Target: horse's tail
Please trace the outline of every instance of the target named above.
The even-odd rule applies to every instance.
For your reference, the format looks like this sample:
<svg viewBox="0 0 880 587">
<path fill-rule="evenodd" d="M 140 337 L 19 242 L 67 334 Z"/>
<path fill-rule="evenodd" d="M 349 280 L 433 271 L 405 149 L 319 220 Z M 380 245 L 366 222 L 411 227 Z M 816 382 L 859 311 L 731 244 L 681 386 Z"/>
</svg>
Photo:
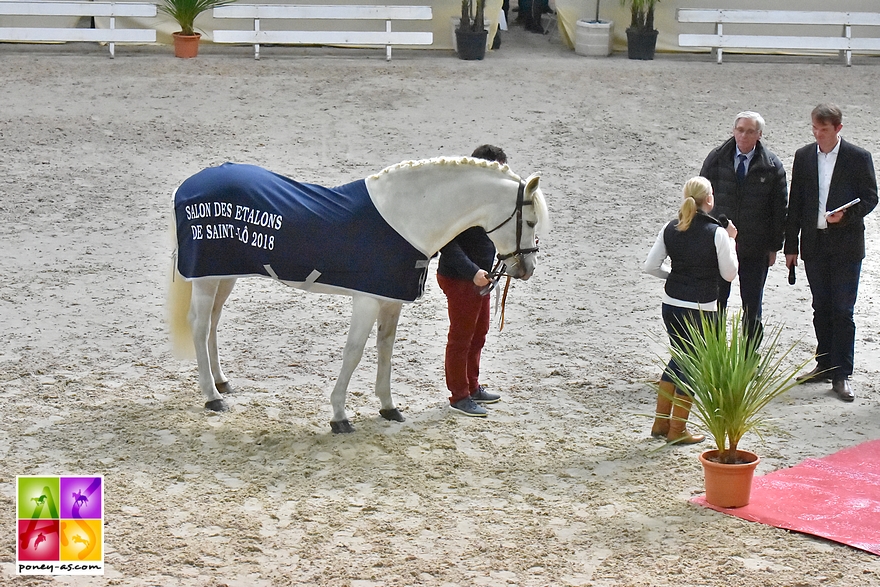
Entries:
<svg viewBox="0 0 880 587">
<path fill-rule="evenodd" d="M 194 359 L 195 355 L 191 327 L 188 317 L 192 294 L 192 283 L 184 278 L 177 270 L 177 253 L 176 220 L 173 206 L 174 198 L 172 195 L 172 209 L 170 227 L 170 233 L 173 239 L 175 253 L 172 256 L 172 265 L 169 272 L 166 306 L 166 317 L 168 324 L 172 352 L 177 359 Z"/>
</svg>

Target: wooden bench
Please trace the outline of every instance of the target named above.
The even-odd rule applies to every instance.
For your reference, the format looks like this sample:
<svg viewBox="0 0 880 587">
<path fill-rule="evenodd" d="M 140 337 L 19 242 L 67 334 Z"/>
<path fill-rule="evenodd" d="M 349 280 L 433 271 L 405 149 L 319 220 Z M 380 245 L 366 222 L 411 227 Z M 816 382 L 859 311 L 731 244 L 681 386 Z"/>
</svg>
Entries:
<svg viewBox="0 0 880 587">
<path fill-rule="evenodd" d="M 771 10 L 682 9 L 677 10 L 677 18 L 679 23 L 715 23 L 715 34 L 679 34 L 679 45 L 683 47 L 709 47 L 717 52 L 717 63 L 722 63 L 723 50 L 733 48 L 820 51 L 839 51 L 847 66 L 851 65 L 852 51 L 880 51 L 880 38 L 862 37 L 853 38 L 852 31 L 853 26 L 880 26 L 880 13 L 870 12 L 791 11 Z M 782 25 L 813 25 L 822 26 L 829 29 L 829 34 L 824 36 L 736 34 L 723 34 L 723 24 L 772 25 L 777 29 Z M 831 33 L 830 27 L 842 27 L 842 32 Z"/>
<path fill-rule="evenodd" d="M 391 48 L 395 45 L 429 45 L 433 43 L 433 32 L 392 31 L 392 21 L 432 20 L 432 8 L 428 6 L 328 5 L 248 5 L 236 3 L 228 6 L 218 7 L 213 10 L 213 18 L 242 19 L 253 19 L 253 30 L 232 30 L 218 29 L 214 31 L 213 41 L 217 43 L 233 43 L 254 44 L 255 59 L 259 59 L 260 44 L 379 46 L 386 46 L 386 60 L 391 60 Z M 261 30 L 261 19 L 300 21 L 337 20 L 362 22 L 367 21 L 384 21 L 384 30 L 357 30 L 353 31 L 335 30 Z"/>
<path fill-rule="evenodd" d="M 0 0 L 0 16 L 19 17 L 35 17 L 44 21 L 51 17 L 109 17 L 109 29 L 90 28 L 35 26 L 0 26 L 0 41 L 39 42 L 73 42 L 78 41 L 108 43 L 111 58 L 115 56 L 115 43 L 129 42 L 140 43 L 156 43 L 156 33 L 155 29 L 132 29 L 116 28 L 115 17 L 155 17 L 157 13 L 156 5 L 151 3 L 119 2 L 93 2 L 89 1 L 75 2 L 47 0 L 18 1 Z"/>
</svg>

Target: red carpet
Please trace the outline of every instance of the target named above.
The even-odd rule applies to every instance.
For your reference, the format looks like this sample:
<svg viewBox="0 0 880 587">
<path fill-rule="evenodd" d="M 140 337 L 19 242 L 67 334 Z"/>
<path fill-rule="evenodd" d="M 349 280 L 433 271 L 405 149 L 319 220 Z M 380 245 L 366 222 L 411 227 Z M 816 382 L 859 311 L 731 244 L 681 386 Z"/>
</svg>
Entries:
<svg viewBox="0 0 880 587">
<path fill-rule="evenodd" d="M 703 495 L 693 498 L 691 502 L 747 520 L 814 535 L 880 555 L 880 440 L 874 440 L 841 451 L 821 459 L 809 459 L 792 468 L 780 470 L 755 478 L 753 482 L 750 503 L 742 508 L 720 508 L 707 504 Z"/>
</svg>

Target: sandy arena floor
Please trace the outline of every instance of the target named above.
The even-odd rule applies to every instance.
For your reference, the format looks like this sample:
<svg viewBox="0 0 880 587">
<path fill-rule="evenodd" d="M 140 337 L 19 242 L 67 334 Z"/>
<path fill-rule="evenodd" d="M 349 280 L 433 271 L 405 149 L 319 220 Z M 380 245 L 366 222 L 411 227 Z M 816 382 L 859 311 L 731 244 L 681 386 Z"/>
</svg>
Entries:
<svg viewBox="0 0 880 587">
<path fill-rule="evenodd" d="M 660 226 L 676 212 L 682 183 L 698 172 L 705 154 L 728 136 L 736 111 L 755 108 L 767 118 L 766 143 L 790 167 L 795 149 L 811 141 L 809 111 L 819 101 L 834 100 L 845 110 L 844 137 L 880 154 L 880 58 L 856 57 L 850 69 L 829 58 L 728 56 L 720 67 L 708 55 L 660 56 L 652 62 L 580 57 L 545 38 L 514 29 L 484 62 L 463 62 L 450 53 L 397 51 L 389 64 L 380 51 L 265 49 L 257 62 L 248 48 L 204 48 L 196 60 L 176 60 L 168 48 L 119 48 L 113 61 L 102 48 L 0 45 L 0 510 L 6 538 L 0 541 L 0 584 L 17 586 L 68 585 L 251 587 L 300 585 L 362 587 L 423 586 L 863 587 L 880 585 L 880 558 L 847 546 L 736 519 L 691 505 L 687 499 L 702 492 L 701 446 L 667 449 L 649 435 L 652 388 L 662 357 L 661 282 L 639 271 Z M 433 263 L 425 298 L 404 308 L 394 359 L 393 390 L 407 422 L 385 423 L 372 393 L 376 351 L 369 347 L 351 385 L 348 410 L 357 431 L 351 436 L 330 435 L 328 396 L 339 369 L 350 313 L 350 298 L 302 293 L 264 279 L 243 280 L 233 293 L 220 329 L 226 372 L 240 388 L 229 414 L 205 413 L 193 363 L 171 358 L 162 308 L 171 251 L 167 230 L 171 190 L 195 171 L 227 161 L 254 163 L 301 180 L 332 186 L 358 179 L 402 160 L 467 154 L 484 141 L 504 146 L 514 172 L 538 172 L 556 226 L 541 238 L 541 262 L 533 280 L 512 285 L 503 332 L 493 329 L 484 357 L 484 383 L 505 396 L 485 420 L 456 417 L 446 407 L 442 363 L 447 321 Z M 762 457 L 759 475 L 880 436 L 880 240 L 877 212 L 868 218 L 868 248 L 857 311 L 856 403 L 844 405 L 823 385 L 801 386 L 771 407 L 781 432 L 744 442 Z M 102 578 L 14 578 L 13 507 L 16 474 L 104 474 L 107 574 Z M 785 324 L 784 343 L 797 345 L 791 361 L 809 357 L 813 346 L 809 290 L 803 271 L 792 288 L 781 263 L 771 269 L 765 300 L 766 321 Z"/>
</svg>

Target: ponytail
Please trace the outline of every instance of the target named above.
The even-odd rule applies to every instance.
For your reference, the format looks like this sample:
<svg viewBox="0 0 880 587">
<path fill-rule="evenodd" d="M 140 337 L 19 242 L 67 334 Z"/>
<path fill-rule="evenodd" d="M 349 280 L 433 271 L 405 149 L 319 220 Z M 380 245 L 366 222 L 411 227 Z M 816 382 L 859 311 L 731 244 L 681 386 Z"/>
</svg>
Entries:
<svg viewBox="0 0 880 587">
<path fill-rule="evenodd" d="M 688 230 L 697 212 L 703 205 L 708 197 L 713 193 L 710 181 L 704 177 L 698 176 L 690 179 L 685 185 L 683 189 L 684 200 L 680 208 L 678 215 L 678 222 L 676 229 L 682 232 Z"/>
<path fill-rule="evenodd" d="M 696 214 L 697 207 L 696 202 L 693 197 L 686 197 L 679 210 L 678 217 L 679 221 L 676 227 L 677 230 L 683 232 L 688 230 L 694 217 Z"/>
</svg>

